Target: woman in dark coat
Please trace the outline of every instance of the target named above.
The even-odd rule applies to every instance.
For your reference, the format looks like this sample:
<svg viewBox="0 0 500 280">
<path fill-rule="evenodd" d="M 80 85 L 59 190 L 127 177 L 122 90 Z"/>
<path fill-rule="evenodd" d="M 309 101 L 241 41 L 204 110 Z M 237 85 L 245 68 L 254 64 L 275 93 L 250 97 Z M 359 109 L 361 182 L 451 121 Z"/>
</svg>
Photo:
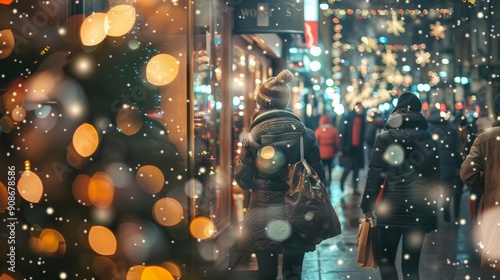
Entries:
<svg viewBox="0 0 500 280">
<path fill-rule="evenodd" d="M 305 252 L 315 250 L 315 244 L 292 233 L 290 224 L 287 222 L 285 208 L 285 195 L 289 187 L 286 181 L 286 177 L 288 166 L 300 161 L 300 135 L 304 140 L 304 157 L 318 174 L 323 182 L 325 181 L 325 172 L 320 158 L 319 147 L 313 131 L 305 126 L 295 114 L 286 108 L 289 102 L 290 90 L 287 84 L 293 79 L 293 75 L 288 70 L 284 70 L 275 77 L 271 78 L 264 83 L 258 91 L 257 102 L 260 108 L 253 117 L 250 131 L 243 140 L 241 152 L 235 167 L 235 177 L 236 181 L 242 189 L 250 191 L 250 201 L 245 216 L 240 239 L 238 245 L 239 249 L 256 253 L 258 265 L 258 280 L 265 280 L 276 279 L 278 272 L 278 254 L 283 254 L 282 274 L 284 279 L 300 279 Z"/>
<path fill-rule="evenodd" d="M 436 228 L 436 212 L 437 186 L 435 182 L 440 179 L 439 161 L 436 145 L 427 129 L 428 125 L 424 116 L 420 114 L 421 103 L 417 96 L 409 92 L 405 92 L 400 97 L 395 110 L 388 120 L 386 126 L 388 130 L 379 134 L 376 139 L 370 161 L 365 191 L 362 198 L 361 207 L 367 218 L 372 218 L 375 210 L 378 226 L 377 253 L 376 257 L 382 279 L 398 279 L 395 261 L 400 239 L 402 238 L 402 271 L 406 279 L 419 279 L 419 261 L 425 234 Z M 386 179 L 382 201 L 376 206 L 375 201 Z"/>
<path fill-rule="evenodd" d="M 440 160 L 441 177 L 444 196 L 443 205 L 443 217 L 446 222 L 450 222 L 451 218 L 451 200 L 453 200 L 454 210 L 454 218 L 458 219 L 462 193 L 463 184 L 459 184 L 460 179 L 459 174 L 460 167 L 462 163 L 461 148 L 460 137 L 459 139 L 458 131 L 452 123 L 451 121 L 447 120 L 441 115 L 441 111 L 435 107 L 431 107 L 427 120 L 429 125 L 429 131 L 436 142 Z"/>
</svg>

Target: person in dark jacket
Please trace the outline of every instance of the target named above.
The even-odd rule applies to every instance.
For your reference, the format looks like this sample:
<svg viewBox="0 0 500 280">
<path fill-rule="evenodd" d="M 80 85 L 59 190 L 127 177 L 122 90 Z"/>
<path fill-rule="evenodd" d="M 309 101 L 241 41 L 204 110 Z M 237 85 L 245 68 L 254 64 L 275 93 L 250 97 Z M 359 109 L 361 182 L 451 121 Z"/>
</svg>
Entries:
<svg viewBox="0 0 500 280">
<path fill-rule="evenodd" d="M 284 279 L 300 279 L 303 259 L 306 252 L 315 250 L 315 244 L 294 234 L 286 218 L 285 194 L 289 188 L 286 179 L 288 166 L 300 161 L 300 136 L 304 138 L 304 156 L 323 182 L 325 181 L 325 172 L 321 161 L 318 143 L 313 131 L 305 127 L 301 120 L 291 111 L 287 108 L 290 97 L 290 90 L 287 84 L 293 79 L 293 74 L 289 70 L 284 70 L 277 75 L 267 80 L 259 89 L 256 101 L 260 108 L 253 117 L 249 132 L 243 140 L 241 151 L 234 170 L 235 180 L 242 189 L 250 191 L 250 200 L 244 220 L 241 235 L 237 245 L 241 251 L 256 252 L 258 267 L 258 280 L 265 280 L 276 279 L 278 272 L 278 255 L 283 253 L 282 274 Z"/>
<path fill-rule="evenodd" d="M 339 134 L 337 128 L 333 124 L 332 118 L 326 114 L 323 114 L 320 118 L 318 122 L 318 127 L 315 131 L 315 135 L 318 141 L 319 145 L 321 159 L 326 173 L 326 185 L 330 190 L 330 186 L 332 179 L 332 170 L 335 166 L 334 165 L 334 160 L 339 149 L 340 143 Z"/>
<path fill-rule="evenodd" d="M 365 109 L 361 103 L 356 103 L 352 111 L 342 118 L 339 128 L 340 140 L 341 146 L 339 154 L 340 157 L 339 164 L 344 168 L 340 180 L 340 185 L 341 191 L 344 191 L 344 184 L 350 172 L 352 171 L 352 186 L 354 195 L 360 195 L 358 190 L 359 176 L 359 170 L 364 167 L 364 157 L 365 121 Z"/>
<path fill-rule="evenodd" d="M 419 261 L 424 240 L 426 233 L 436 229 L 436 192 L 440 171 L 438 154 L 436 144 L 427 130 L 428 126 L 426 119 L 420 112 L 422 104 L 418 97 L 410 92 L 405 92 L 399 97 L 397 105 L 386 124 L 387 130 L 377 136 L 369 166 L 366 185 L 360 206 L 367 219 L 376 217 L 377 223 L 377 250 L 376 257 L 382 279 L 398 279 L 395 257 L 402 238 L 402 258 L 401 263 L 404 279 L 419 279 Z M 381 202 L 376 205 L 376 199 L 385 180 Z"/>
<path fill-rule="evenodd" d="M 441 181 L 441 185 L 443 189 L 443 216 L 445 222 L 450 222 L 451 218 L 451 200 L 453 200 L 454 218 L 458 219 L 462 193 L 463 193 L 461 184 L 458 184 L 459 179 L 459 172 L 462 161 L 460 148 L 461 148 L 460 138 L 457 130 L 449 119 L 445 119 L 445 115 L 437 108 L 433 106 L 429 109 L 427 119 L 429 126 L 428 130 L 436 142 L 440 159 Z"/>
</svg>

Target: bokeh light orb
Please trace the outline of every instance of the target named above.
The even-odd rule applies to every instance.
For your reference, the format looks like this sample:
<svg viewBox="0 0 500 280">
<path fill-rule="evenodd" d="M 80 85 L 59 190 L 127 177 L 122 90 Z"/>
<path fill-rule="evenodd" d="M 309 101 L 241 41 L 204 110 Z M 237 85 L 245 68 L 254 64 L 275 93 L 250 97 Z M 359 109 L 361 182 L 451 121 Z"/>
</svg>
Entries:
<svg viewBox="0 0 500 280">
<path fill-rule="evenodd" d="M 146 77 L 149 82 L 154 85 L 161 86 L 166 85 L 170 83 L 177 77 L 179 69 L 179 61 L 172 56 L 167 54 L 158 54 L 150 59 L 146 67 Z"/>
<path fill-rule="evenodd" d="M 33 172 L 29 170 L 25 170 L 22 174 L 17 186 L 19 195 L 29 202 L 35 203 L 39 202 L 42 196 L 43 192 L 43 185 L 41 180 L 38 175 Z"/>
<path fill-rule="evenodd" d="M 117 242 L 115 236 L 112 231 L 105 227 L 101 226 L 93 226 L 89 231 L 88 237 L 88 241 L 91 248 L 97 253 L 101 255 L 114 255 L 116 251 L 117 246 Z"/>
<path fill-rule="evenodd" d="M 131 106 L 126 105 L 121 108 L 116 118 L 117 126 L 123 134 L 130 136 L 135 134 L 141 129 L 143 122 L 143 117 L 141 111 L 137 107 Z"/>
<path fill-rule="evenodd" d="M 155 203 L 153 207 L 153 215 L 155 219 L 160 225 L 167 226 L 173 226 L 179 223 L 183 219 L 184 213 L 183 209 L 180 203 L 176 200 L 172 198 L 162 198 Z"/>
<path fill-rule="evenodd" d="M 283 169 L 286 163 L 286 156 L 279 150 L 274 149 L 272 146 L 263 146 L 257 153 L 256 164 L 259 171 L 265 174 L 275 174 Z"/>
<path fill-rule="evenodd" d="M 26 116 L 26 110 L 22 107 L 16 107 L 12 112 L 12 119 L 17 122 L 21 122 Z"/>
<path fill-rule="evenodd" d="M 190 233 L 196 238 L 202 240 L 212 237 L 215 232 L 215 226 L 212 220 L 206 217 L 197 217 L 192 220 L 190 224 Z"/>
<path fill-rule="evenodd" d="M 182 271 L 179 265 L 175 263 L 168 261 L 164 262 L 160 265 L 163 267 L 168 271 L 169 271 L 172 276 L 176 279 L 180 279 L 182 275 Z"/>
<path fill-rule="evenodd" d="M 77 128 L 73 135 L 72 143 L 75 150 L 80 156 L 84 157 L 88 157 L 92 155 L 96 150 L 99 144 L 99 136 L 97 131 L 92 125 L 88 123 L 84 123 Z"/>
<path fill-rule="evenodd" d="M 114 185 L 112 180 L 110 176 L 103 172 L 97 172 L 90 178 L 87 191 L 88 197 L 92 205 L 101 208 L 107 208 L 111 206 L 113 202 L 114 196 Z"/>
<path fill-rule="evenodd" d="M 136 265 L 129 268 L 126 275 L 126 280 L 141 280 L 141 278 L 142 274 L 146 267 L 147 266 L 140 265 Z"/>
<path fill-rule="evenodd" d="M 0 59 L 6 58 L 7 57 L 11 54 L 13 49 L 14 49 L 15 43 L 14 36 L 11 30 L 9 29 L 5 29 L 7 30 L 1 30 L 0 33 Z"/>
<path fill-rule="evenodd" d="M 8 206 L 8 194 L 6 186 L 0 181 L 0 213 L 4 213 Z"/>
<path fill-rule="evenodd" d="M 154 194 L 160 192 L 164 184 L 165 178 L 162 171 L 158 167 L 150 165 L 146 165 L 141 167 L 140 167 L 136 174 L 136 180 L 139 186 L 146 192 L 150 194 Z"/>
<path fill-rule="evenodd" d="M 46 254 L 53 255 L 63 255 L 66 251 L 66 243 L 64 238 L 61 233 L 55 230 L 46 228 L 40 233 L 39 238 L 40 243 L 39 243 L 41 251 Z"/>
<path fill-rule="evenodd" d="M 283 241 L 290 237 L 292 232 L 292 229 L 290 223 L 284 220 L 274 220 L 269 222 L 266 228 L 266 234 L 270 239 L 278 241 Z"/>
<path fill-rule="evenodd" d="M 394 166 L 398 166 L 401 165 L 404 161 L 405 153 L 403 149 L 400 145 L 396 144 L 392 144 L 387 147 L 387 148 L 383 155 L 384 160 L 389 164 Z"/>
<path fill-rule="evenodd" d="M 143 280 L 174 280 L 174 279 L 170 273 L 164 268 L 159 266 L 147 266 L 143 271 L 140 279 Z"/>
<path fill-rule="evenodd" d="M 132 29 L 135 23 L 136 17 L 136 10 L 133 5 L 129 5 L 121 4 L 123 5 L 118 5 L 111 8 L 107 13 L 107 18 L 109 26 L 107 33 L 108 36 L 116 37 L 125 35 L 127 33 Z"/>
<path fill-rule="evenodd" d="M 103 41 L 106 37 L 109 28 L 108 17 L 106 13 L 94 13 L 85 18 L 80 28 L 80 38 L 83 45 L 88 46 L 93 46 L 97 45 Z"/>
</svg>

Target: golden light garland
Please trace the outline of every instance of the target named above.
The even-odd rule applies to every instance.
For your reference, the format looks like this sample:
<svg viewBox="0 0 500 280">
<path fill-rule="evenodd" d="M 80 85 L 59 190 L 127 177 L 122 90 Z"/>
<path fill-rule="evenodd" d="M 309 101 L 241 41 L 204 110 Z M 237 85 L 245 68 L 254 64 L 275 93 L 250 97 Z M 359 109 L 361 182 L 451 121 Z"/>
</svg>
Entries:
<svg viewBox="0 0 500 280">
<path fill-rule="evenodd" d="M 322 13 L 327 17 L 332 16 L 338 19 L 341 19 L 347 16 L 354 16 L 358 19 L 369 19 L 376 16 L 386 16 L 390 17 L 392 12 L 396 12 L 399 16 L 408 16 L 414 19 L 429 16 L 433 17 L 437 16 L 440 18 L 450 18 L 454 12 L 453 8 L 447 8 L 425 9 L 400 9 L 396 10 L 380 9 L 338 9 L 330 8 Z M 476 1 L 474 0 L 468 0 L 471 1 Z"/>
</svg>

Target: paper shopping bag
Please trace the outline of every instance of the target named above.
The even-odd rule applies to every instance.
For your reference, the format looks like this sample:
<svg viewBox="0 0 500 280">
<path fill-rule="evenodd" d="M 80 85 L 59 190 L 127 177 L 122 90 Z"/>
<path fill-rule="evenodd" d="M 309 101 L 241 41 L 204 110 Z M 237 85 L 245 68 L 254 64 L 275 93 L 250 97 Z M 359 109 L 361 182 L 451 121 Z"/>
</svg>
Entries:
<svg viewBox="0 0 500 280">
<path fill-rule="evenodd" d="M 370 219 L 362 219 L 359 228 L 357 238 L 358 251 L 357 252 L 358 262 L 358 266 L 364 268 L 377 268 L 378 266 L 376 260 L 376 233 L 377 229 L 374 225 L 374 222 Z"/>
</svg>

